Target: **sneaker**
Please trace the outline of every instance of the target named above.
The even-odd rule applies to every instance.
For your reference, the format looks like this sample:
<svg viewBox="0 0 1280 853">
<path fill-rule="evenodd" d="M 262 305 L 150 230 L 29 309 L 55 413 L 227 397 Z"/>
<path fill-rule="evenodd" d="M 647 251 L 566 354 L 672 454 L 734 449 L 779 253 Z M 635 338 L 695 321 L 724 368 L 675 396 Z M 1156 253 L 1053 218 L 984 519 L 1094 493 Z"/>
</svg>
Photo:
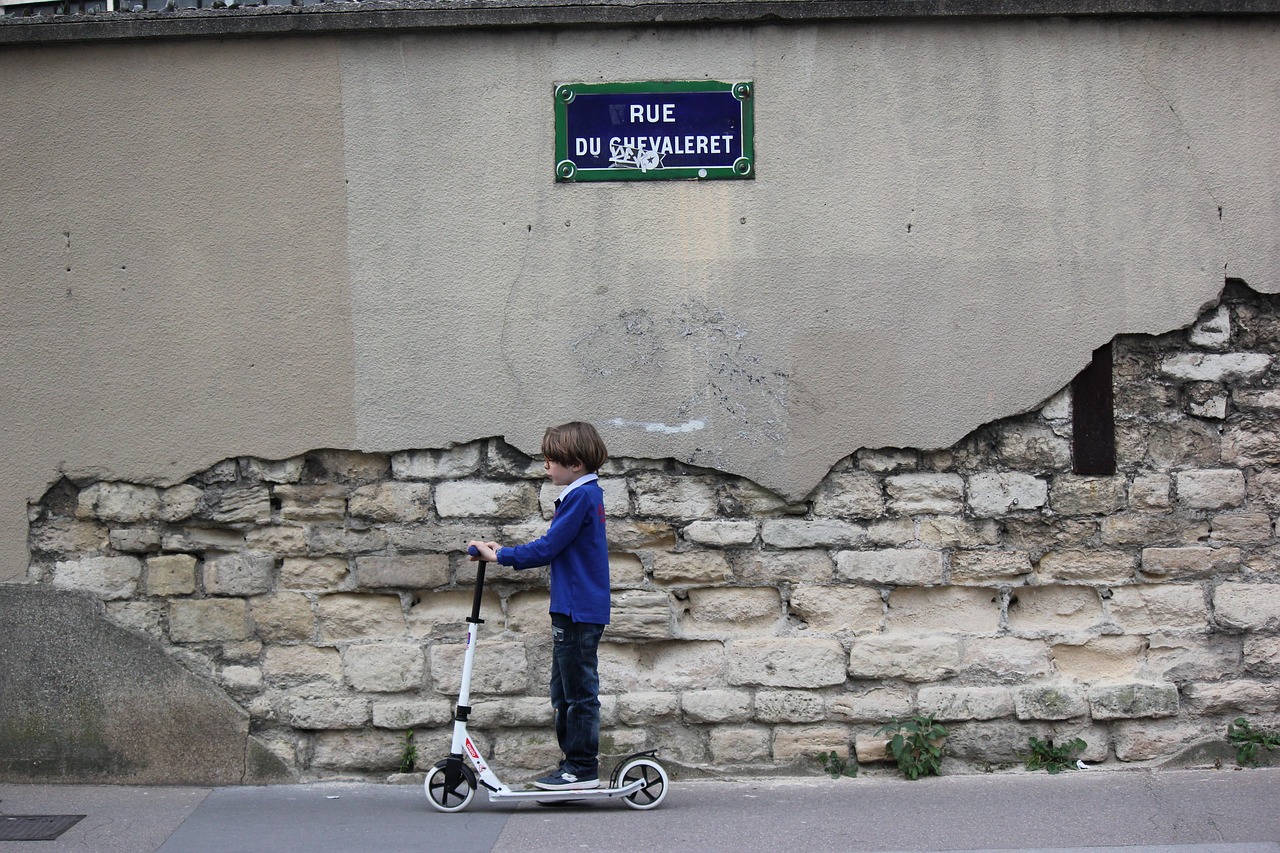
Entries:
<svg viewBox="0 0 1280 853">
<path fill-rule="evenodd" d="M 536 780 L 533 784 L 538 788 L 545 790 L 557 791 L 562 790 L 583 790 L 599 788 L 600 784 L 598 773 L 591 771 L 577 773 L 561 768 L 548 775 Z"/>
</svg>

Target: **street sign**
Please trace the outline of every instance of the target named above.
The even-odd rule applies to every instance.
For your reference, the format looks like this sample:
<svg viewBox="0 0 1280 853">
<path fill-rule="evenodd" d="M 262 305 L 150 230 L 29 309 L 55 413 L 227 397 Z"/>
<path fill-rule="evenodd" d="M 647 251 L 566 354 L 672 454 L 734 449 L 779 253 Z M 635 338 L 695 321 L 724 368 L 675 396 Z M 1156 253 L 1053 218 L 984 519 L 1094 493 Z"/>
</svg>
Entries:
<svg viewBox="0 0 1280 853">
<path fill-rule="evenodd" d="M 752 82 L 687 81 L 617 83 L 567 83 L 554 89 L 556 138 L 555 174 L 557 182 L 699 179 L 754 179 L 753 114 L 754 87 Z"/>
</svg>

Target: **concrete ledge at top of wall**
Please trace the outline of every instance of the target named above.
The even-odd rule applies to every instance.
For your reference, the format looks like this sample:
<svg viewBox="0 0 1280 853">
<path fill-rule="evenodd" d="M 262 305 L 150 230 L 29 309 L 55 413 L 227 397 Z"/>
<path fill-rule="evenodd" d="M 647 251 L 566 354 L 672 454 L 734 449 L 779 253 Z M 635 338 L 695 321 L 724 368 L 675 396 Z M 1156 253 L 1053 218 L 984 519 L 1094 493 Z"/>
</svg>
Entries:
<svg viewBox="0 0 1280 853">
<path fill-rule="evenodd" d="M 663 0 L 659 2 L 572 0 L 379 0 L 318 3 L 294 6 L 279 0 L 268 0 L 281 5 L 248 5 L 232 0 L 233 7 L 146 12 L 115 12 L 90 15 L 9 15 L 0 19 L 0 44 L 48 43 L 159 38 L 191 38 L 248 35 L 310 34 L 417 29 L 451 29 L 481 27 L 513 28 L 543 26 L 728 23 L 971 18 L 1252 16 L 1280 14 L 1280 0 L 720 0 Z"/>
</svg>

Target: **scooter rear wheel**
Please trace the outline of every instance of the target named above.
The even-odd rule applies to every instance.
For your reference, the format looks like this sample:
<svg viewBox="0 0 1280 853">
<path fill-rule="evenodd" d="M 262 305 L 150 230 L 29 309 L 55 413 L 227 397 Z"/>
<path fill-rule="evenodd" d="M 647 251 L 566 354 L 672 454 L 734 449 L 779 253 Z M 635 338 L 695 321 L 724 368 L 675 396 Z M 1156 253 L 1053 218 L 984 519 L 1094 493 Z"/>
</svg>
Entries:
<svg viewBox="0 0 1280 853">
<path fill-rule="evenodd" d="M 643 788 L 623 797 L 627 805 L 638 810 L 646 810 L 656 808 L 665 798 L 669 785 L 667 773 L 660 763 L 650 758 L 636 758 L 626 763 L 618 773 L 618 787 L 623 787 L 637 780 L 642 780 L 646 783 Z"/>
<path fill-rule="evenodd" d="M 473 799 L 476 789 L 476 779 L 472 770 L 463 764 L 461 778 L 456 786 L 451 789 L 446 785 L 446 761 L 442 760 L 429 771 L 424 782 L 424 790 L 431 805 L 439 811 L 451 813 L 465 809 Z"/>
</svg>

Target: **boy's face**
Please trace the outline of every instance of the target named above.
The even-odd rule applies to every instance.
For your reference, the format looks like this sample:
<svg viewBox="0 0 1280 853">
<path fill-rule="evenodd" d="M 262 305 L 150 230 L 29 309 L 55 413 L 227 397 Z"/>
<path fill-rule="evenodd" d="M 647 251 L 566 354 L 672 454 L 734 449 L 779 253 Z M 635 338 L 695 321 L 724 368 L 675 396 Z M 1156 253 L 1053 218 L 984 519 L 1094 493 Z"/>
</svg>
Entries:
<svg viewBox="0 0 1280 853">
<path fill-rule="evenodd" d="M 544 467 L 553 484 L 559 486 L 569 485 L 583 475 L 585 469 L 581 462 L 568 466 L 547 458 L 544 463 Z"/>
</svg>

